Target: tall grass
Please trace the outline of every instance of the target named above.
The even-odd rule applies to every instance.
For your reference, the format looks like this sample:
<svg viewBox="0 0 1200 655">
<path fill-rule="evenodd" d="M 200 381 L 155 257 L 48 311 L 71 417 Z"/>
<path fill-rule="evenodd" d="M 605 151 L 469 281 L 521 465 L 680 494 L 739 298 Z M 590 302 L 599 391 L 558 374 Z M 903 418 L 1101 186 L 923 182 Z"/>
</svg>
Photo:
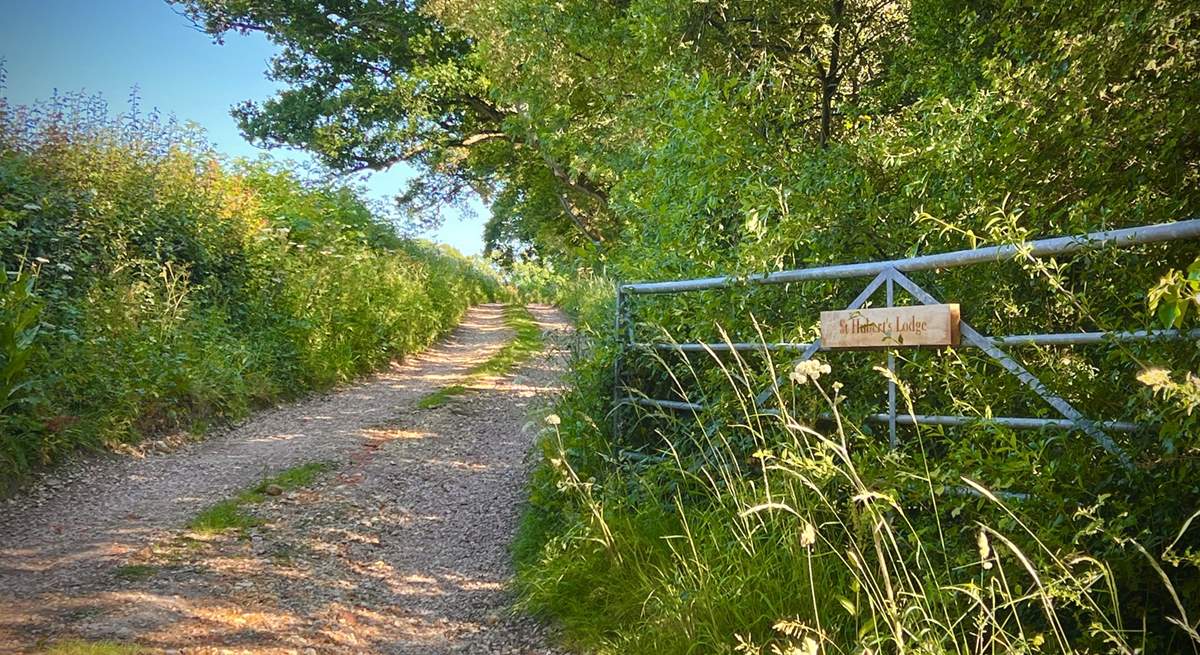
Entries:
<svg viewBox="0 0 1200 655">
<path fill-rule="evenodd" d="M 0 263 L 6 273 L 0 283 L 0 488 L 13 485 L 32 468 L 53 462 L 73 449 L 131 443 L 170 431 L 202 432 L 208 424 L 243 415 L 252 407 L 332 385 L 424 347 L 454 326 L 471 303 L 494 298 L 502 289 L 488 268 L 447 248 L 401 237 L 392 221 L 350 187 L 311 178 L 268 161 L 227 161 L 206 145 L 202 133 L 159 116 L 131 111 L 112 117 L 103 101 L 83 96 L 60 96 L 29 108 L 0 103 Z"/>
<path fill-rule="evenodd" d="M 1078 504 L 1066 518 L 1046 510 L 1055 504 L 1012 500 L 938 458 L 930 432 L 909 431 L 905 448 L 895 451 L 844 415 L 852 391 L 836 381 L 842 372 L 814 362 L 791 365 L 711 352 L 699 359 L 656 360 L 659 372 L 679 394 L 720 383 L 713 411 L 689 418 L 645 412 L 623 417 L 621 434 L 611 434 L 604 391 L 611 361 L 593 356 L 576 361 L 577 389 L 558 403 L 540 442 L 540 456 L 515 552 L 523 604 L 560 621 L 569 640 L 600 653 L 751 653 L 796 655 L 822 653 L 1194 653 L 1200 651 L 1196 507 L 1175 506 L 1172 534 L 1151 542 L 1106 507 L 1123 501 L 1103 495 Z M 779 376 L 792 381 L 776 389 L 771 412 L 754 406 L 757 384 Z M 1064 481 L 1058 487 L 1063 498 L 1088 498 Z M 631 451 L 630 434 L 655 435 Z"/>
</svg>

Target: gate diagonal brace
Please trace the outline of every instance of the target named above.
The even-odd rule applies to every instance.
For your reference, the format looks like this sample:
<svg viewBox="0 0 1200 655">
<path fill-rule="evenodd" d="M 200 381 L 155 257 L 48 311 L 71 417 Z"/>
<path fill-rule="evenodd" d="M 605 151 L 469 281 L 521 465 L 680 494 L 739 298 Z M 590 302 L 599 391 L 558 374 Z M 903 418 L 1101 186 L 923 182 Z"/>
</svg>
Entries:
<svg viewBox="0 0 1200 655">
<path fill-rule="evenodd" d="M 1023 366 L 964 321 L 960 321 L 960 333 L 962 338 L 981 350 L 1038 395 L 1063 416 L 1072 421 L 1083 431 L 1090 436 L 1104 449 L 1118 458 L 1124 466 L 1131 467 L 1132 463 L 1128 456 L 1112 439 L 1109 435 L 1060 396 L 1051 391 L 1034 375 Z M 891 269 L 890 274 L 891 278 L 917 300 L 924 304 L 939 304 L 938 300 L 901 272 Z"/>
</svg>

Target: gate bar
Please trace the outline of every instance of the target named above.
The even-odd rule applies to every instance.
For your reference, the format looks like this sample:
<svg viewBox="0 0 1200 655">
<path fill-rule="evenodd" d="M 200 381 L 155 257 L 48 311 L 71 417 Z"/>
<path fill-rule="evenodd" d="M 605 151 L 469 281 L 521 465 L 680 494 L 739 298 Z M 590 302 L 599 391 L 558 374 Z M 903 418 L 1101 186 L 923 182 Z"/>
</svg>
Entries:
<svg viewBox="0 0 1200 655">
<path fill-rule="evenodd" d="M 638 342 L 633 344 L 633 348 L 644 349 L 652 348 L 663 351 L 690 352 L 705 352 L 709 350 L 716 352 L 723 352 L 736 351 L 740 352 L 755 351 L 803 351 L 812 345 L 811 343 L 796 343 L 790 342 L 768 343 L 757 343 L 753 342 L 745 343 L 655 343 Z"/>
<path fill-rule="evenodd" d="M 1185 331 L 1175 329 L 1157 330 L 1113 331 L 1013 335 L 985 338 L 994 345 L 1022 346 L 1037 345 L 1083 345 L 1104 343 L 1108 341 L 1121 342 L 1131 342 L 1153 340 L 1200 339 L 1200 327 Z M 653 343 L 639 342 L 632 344 L 634 348 L 682 352 L 704 352 L 709 349 L 715 352 L 780 351 L 805 351 L 812 343 L 781 342 L 777 343 Z M 961 346 L 974 346 L 964 342 Z"/>
<path fill-rule="evenodd" d="M 894 419 L 897 424 L 908 425 L 926 425 L 959 426 L 978 424 L 993 424 L 1016 429 L 1035 429 L 1045 427 L 1052 427 L 1067 430 L 1084 430 L 1081 426 L 1069 419 L 1057 419 L 1022 417 L 982 417 L 939 415 L 924 415 L 918 414 L 914 416 L 906 414 L 897 414 Z M 1096 421 L 1094 425 L 1102 429 L 1118 432 L 1135 432 L 1146 429 L 1146 426 L 1130 422 L 1114 421 Z M 865 416 L 866 421 L 876 423 L 890 423 L 892 417 L 884 412 Z"/>
<path fill-rule="evenodd" d="M 894 421 L 899 425 L 938 426 L 995 425 L 1017 429 L 1035 429 L 1049 427 L 1067 430 L 1085 430 L 1079 424 L 1070 419 L 1059 419 L 1024 417 L 988 417 L 941 415 L 915 415 L 897 414 Z M 624 402 L 646 407 L 679 411 L 701 412 L 706 408 L 702 404 L 677 401 L 641 398 L 625 398 Z M 1147 426 L 1125 421 L 1097 421 L 1091 424 L 1098 428 L 1118 432 L 1136 432 L 1147 429 Z M 887 413 L 878 413 L 865 416 L 864 420 L 872 423 L 889 424 L 893 418 Z M 776 410 L 765 410 L 762 415 L 777 415 Z M 822 419 L 831 419 L 833 415 L 821 414 Z"/>
<path fill-rule="evenodd" d="M 627 347 L 627 342 L 622 333 L 625 308 L 625 294 L 619 282 L 616 286 L 614 332 L 618 337 L 618 348 L 613 361 L 613 399 L 614 407 L 619 405 L 621 392 L 622 366 Z M 611 418 L 611 428 L 614 435 L 620 433 L 621 423 L 618 411 L 613 411 Z"/>
<path fill-rule="evenodd" d="M 704 406 L 700 404 L 678 401 L 655 399 L 627 397 L 620 402 L 659 409 L 669 409 L 679 411 L 686 411 L 699 412 L 704 410 Z"/>
<path fill-rule="evenodd" d="M 893 449 L 898 447 L 897 426 L 897 387 L 895 379 L 896 363 L 895 349 L 888 349 L 887 353 L 888 389 L 888 408 L 889 446 Z M 891 308 L 894 302 L 894 278 L 890 275 L 886 283 L 886 307 Z"/>
<path fill-rule="evenodd" d="M 1158 330 L 1113 331 L 1014 335 L 999 337 L 984 337 L 995 345 L 1010 345 L 1014 346 L 1037 345 L 1081 345 L 1103 343 L 1107 341 L 1130 342 L 1153 340 L 1200 339 L 1200 328 L 1184 331 L 1174 329 Z"/>
<path fill-rule="evenodd" d="M 1191 219 L 1170 223 L 1095 232 L 1087 235 L 1050 238 L 1019 243 L 956 251 L 885 261 L 846 264 L 754 274 L 746 276 L 723 276 L 676 281 L 648 282 L 625 284 L 620 288 L 632 294 L 652 294 L 681 292 L 721 288 L 747 283 L 760 284 L 779 284 L 812 280 L 862 277 L 876 275 L 888 269 L 909 272 L 956 267 L 982 263 L 1017 259 L 1024 255 L 1033 257 L 1093 250 L 1109 246 L 1120 247 L 1181 239 L 1200 237 L 1200 219 Z"/>
</svg>

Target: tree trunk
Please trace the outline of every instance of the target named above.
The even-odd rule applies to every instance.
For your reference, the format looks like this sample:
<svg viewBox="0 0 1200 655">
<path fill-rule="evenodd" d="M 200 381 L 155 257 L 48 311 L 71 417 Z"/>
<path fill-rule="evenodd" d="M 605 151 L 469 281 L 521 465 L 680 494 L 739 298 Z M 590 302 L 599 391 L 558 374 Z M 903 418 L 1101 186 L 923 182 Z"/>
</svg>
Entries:
<svg viewBox="0 0 1200 655">
<path fill-rule="evenodd" d="M 833 0 L 831 18 L 834 28 L 831 45 L 829 65 L 821 80 L 821 113 L 819 143 L 821 148 L 827 148 L 830 139 L 832 120 L 833 102 L 840 80 L 840 53 L 844 14 L 844 0 Z"/>
</svg>

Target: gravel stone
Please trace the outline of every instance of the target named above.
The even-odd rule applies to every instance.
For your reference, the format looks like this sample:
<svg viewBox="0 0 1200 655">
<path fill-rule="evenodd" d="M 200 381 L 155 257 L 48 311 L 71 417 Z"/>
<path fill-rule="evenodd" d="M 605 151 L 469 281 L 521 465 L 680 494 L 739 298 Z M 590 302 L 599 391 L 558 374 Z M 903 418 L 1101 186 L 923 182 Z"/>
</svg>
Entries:
<svg viewBox="0 0 1200 655">
<path fill-rule="evenodd" d="M 54 472 L 29 492 L 0 506 L 0 653 L 24 653 L 63 639 L 130 641 L 163 653 L 412 653 L 518 653 L 524 655 L 562 653 L 551 630 L 512 610 L 510 544 L 514 533 L 527 470 L 527 456 L 539 426 L 529 423 L 528 408 L 544 405 L 558 390 L 571 326 L 557 309 L 531 305 L 548 347 L 513 374 L 471 383 L 471 391 L 434 410 L 417 409 L 419 399 L 436 388 L 462 381 L 472 366 L 485 360 L 511 338 L 500 304 L 473 308 L 450 338 L 422 355 L 333 392 L 263 412 L 208 440 L 166 439 L 135 453 L 80 458 Z M 243 533 L 195 534 L 183 527 L 197 512 L 290 466 L 326 460 L 337 465 L 308 488 L 287 491 L 245 508 L 264 523 Z"/>
</svg>

